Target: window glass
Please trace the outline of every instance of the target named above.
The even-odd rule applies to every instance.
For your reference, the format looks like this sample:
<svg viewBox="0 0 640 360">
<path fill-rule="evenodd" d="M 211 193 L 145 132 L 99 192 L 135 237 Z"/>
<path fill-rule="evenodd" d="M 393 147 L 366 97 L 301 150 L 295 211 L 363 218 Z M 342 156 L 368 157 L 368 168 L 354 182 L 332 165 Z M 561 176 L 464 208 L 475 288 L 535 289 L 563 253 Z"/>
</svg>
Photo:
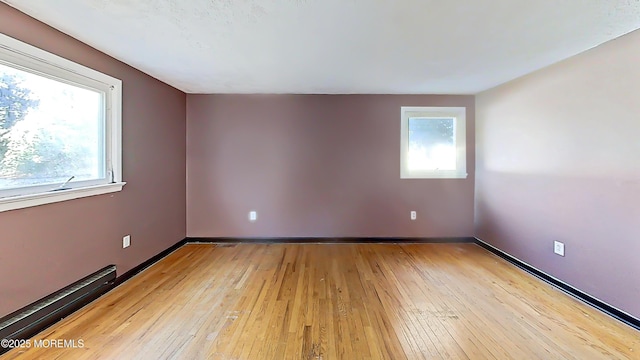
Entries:
<svg viewBox="0 0 640 360">
<path fill-rule="evenodd" d="M 105 129 L 104 116 L 104 94 L 99 92 L 0 64 L 0 189 L 4 189 L 35 185 L 63 183 L 73 175 L 75 181 L 102 179 L 106 177 L 104 133 Z"/>
<path fill-rule="evenodd" d="M 408 159 L 408 166 L 410 170 L 456 170 L 455 121 L 453 118 L 430 118 L 414 117 L 409 119 L 408 124 L 409 128 L 408 138 L 409 142 Z"/>
</svg>

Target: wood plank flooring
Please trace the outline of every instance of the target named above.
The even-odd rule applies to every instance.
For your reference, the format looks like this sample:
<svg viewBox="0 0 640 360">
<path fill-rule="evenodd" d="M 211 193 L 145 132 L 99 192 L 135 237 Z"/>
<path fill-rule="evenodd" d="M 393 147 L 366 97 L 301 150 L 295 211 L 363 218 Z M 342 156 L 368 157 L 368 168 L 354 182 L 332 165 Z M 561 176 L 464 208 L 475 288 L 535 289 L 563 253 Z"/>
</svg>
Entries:
<svg viewBox="0 0 640 360">
<path fill-rule="evenodd" d="M 188 244 L 90 305 L 37 336 L 33 340 L 83 340 L 83 348 L 43 348 L 13 349 L 3 359 L 551 359 L 640 359 L 640 333 L 583 304 L 520 270 L 474 244 L 244 244 L 232 245 Z"/>
</svg>

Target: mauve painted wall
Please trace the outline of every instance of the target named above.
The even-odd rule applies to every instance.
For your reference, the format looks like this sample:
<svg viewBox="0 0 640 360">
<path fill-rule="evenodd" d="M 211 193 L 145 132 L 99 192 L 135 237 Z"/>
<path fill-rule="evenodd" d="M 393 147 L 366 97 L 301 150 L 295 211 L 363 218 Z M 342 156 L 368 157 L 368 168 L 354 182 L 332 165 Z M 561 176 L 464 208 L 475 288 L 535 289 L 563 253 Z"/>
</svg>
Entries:
<svg viewBox="0 0 640 360">
<path fill-rule="evenodd" d="M 640 31 L 630 34 L 521 79 L 480 94 L 477 99 L 477 172 L 475 230 L 478 237 L 552 275 L 639 318 L 640 315 L 640 160 Z M 565 242 L 566 257 L 561 257 L 553 254 L 553 239 Z"/>
<path fill-rule="evenodd" d="M 111 263 L 117 264 L 119 275 L 185 238 L 186 229 L 185 220 L 186 124 L 185 120 L 186 98 L 185 94 L 156 80 L 5 5 L 0 3 L 0 32 L 108 74 L 123 80 L 123 123 L 124 179 L 127 183 L 122 192 L 0 213 L 0 316 L 7 314 Z M 121 249 L 121 237 L 126 234 L 132 234 L 132 246 L 127 249 Z"/>
<path fill-rule="evenodd" d="M 474 96 L 329 95 L 187 95 L 187 234 L 192 237 L 442 237 L 471 236 L 473 231 L 474 163 Z M 400 126 L 400 106 L 467 106 L 468 179 L 401 180 L 399 176 Z M 250 210 L 258 211 L 258 221 L 250 224 L 247 215 Z M 418 221 L 410 221 L 409 213 L 412 209 L 418 211 Z"/>
</svg>

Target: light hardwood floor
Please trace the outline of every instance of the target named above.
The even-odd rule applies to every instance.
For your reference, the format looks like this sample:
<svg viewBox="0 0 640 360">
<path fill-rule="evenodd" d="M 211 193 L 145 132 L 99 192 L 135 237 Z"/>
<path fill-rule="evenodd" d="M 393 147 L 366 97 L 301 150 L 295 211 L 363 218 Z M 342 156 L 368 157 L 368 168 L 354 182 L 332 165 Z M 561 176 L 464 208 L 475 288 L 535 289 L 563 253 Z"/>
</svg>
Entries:
<svg viewBox="0 0 640 360">
<path fill-rule="evenodd" d="M 474 244 L 246 244 L 232 245 L 190 244 L 181 248 L 145 271 L 88 306 L 32 339 L 84 340 L 84 348 L 11 350 L 4 359 L 379 359 L 640 359 L 640 333 L 616 321 L 527 274 Z"/>
</svg>

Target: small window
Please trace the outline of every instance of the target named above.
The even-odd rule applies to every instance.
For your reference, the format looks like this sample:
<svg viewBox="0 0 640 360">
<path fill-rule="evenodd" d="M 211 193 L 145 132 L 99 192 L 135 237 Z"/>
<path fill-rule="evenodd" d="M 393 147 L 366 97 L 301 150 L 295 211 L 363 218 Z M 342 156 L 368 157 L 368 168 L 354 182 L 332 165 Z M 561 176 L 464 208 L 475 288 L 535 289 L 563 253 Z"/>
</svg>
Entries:
<svg viewBox="0 0 640 360">
<path fill-rule="evenodd" d="M 122 190 L 121 162 L 121 81 L 101 73 L 0 34 L 0 211 Z"/>
<path fill-rule="evenodd" d="M 401 107 L 401 178 L 466 178 L 466 139 L 465 120 L 466 108 L 462 107 Z"/>
</svg>

